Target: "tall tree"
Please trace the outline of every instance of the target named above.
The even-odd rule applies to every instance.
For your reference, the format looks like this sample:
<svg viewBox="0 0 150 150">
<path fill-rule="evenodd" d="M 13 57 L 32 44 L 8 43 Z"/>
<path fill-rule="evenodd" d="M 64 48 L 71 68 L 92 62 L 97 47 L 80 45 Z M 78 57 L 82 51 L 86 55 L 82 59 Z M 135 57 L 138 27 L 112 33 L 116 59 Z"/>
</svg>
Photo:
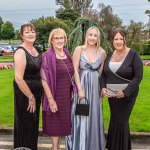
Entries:
<svg viewBox="0 0 150 150">
<path fill-rule="evenodd" d="M 56 1 L 56 5 L 60 5 L 61 7 L 65 9 L 69 9 L 72 8 L 72 1 L 70 0 L 54 0 Z"/>
<path fill-rule="evenodd" d="M 56 13 L 56 17 L 63 20 L 71 20 L 69 21 L 73 22 L 78 18 L 80 17 L 80 14 L 75 11 L 76 10 L 70 9 L 65 9 L 61 8 L 57 10 Z"/>
<path fill-rule="evenodd" d="M 148 15 L 149 19 L 147 26 L 149 34 L 149 40 L 150 38 L 150 10 L 146 10 L 145 13 L 146 14 Z"/>
<path fill-rule="evenodd" d="M 89 9 L 84 16 L 85 16 L 92 19 L 93 21 L 97 22 L 106 34 L 107 36 L 107 38 L 110 42 L 111 38 L 112 30 L 117 27 L 121 27 L 122 25 L 122 21 L 117 15 L 113 13 L 112 7 L 110 5 L 106 6 L 102 3 L 99 3 L 98 6 L 97 10 Z"/>
<path fill-rule="evenodd" d="M 1 31 L 1 35 L 2 39 L 7 40 L 9 40 L 10 43 L 10 40 L 14 38 L 15 34 L 15 31 L 12 23 L 8 21 L 6 21 L 3 25 L 2 23 Z"/>
<path fill-rule="evenodd" d="M 67 33 L 69 29 L 68 25 L 63 21 L 63 20 L 51 17 L 45 17 L 47 18 L 41 17 L 39 18 L 31 21 L 31 24 L 32 22 L 35 26 L 38 34 L 37 35 L 37 43 L 42 45 L 44 50 L 45 50 L 45 47 L 48 42 L 49 33 L 50 33 L 52 29 L 57 28 L 59 27 L 64 29 Z"/>
<path fill-rule="evenodd" d="M 135 22 L 132 20 L 131 19 L 129 26 L 127 28 L 127 41 L 129 46 L 136 49 L 137 50 L 141 52 L 142 50 L 142 44 L 143 40 L 142 42 L 143 32 L 145 27 L 143 23 L 141 22 Z"/>
<path fill-rule="evenodd" d="M 1 28 L 3 23 L 4 23 L 1 16 L 0 17 L 0 40 L 1 38 Z"/>
<path fill-rule="evenodd" d="M 101 41 L 100 43 L 103 48 L 104 48 L 107 53 L 111 51 L 111 47 L 107 40 L 107 39 L 104 32 L 103 31 L 99 26 L 99 25 L 94 22 L 91 20 L 84 18 L 78 18 L 75 22 L 73 27 L 70 31 L 68 35 L 68 42 L 67 46 L 69 50 L 70 49 L 73 52 L 77 46 L 82 45 L 85 40 L 85 35 L 88 28 L 92 26 L 97 26 L 95 27 L 99 28 L 101 34 L 100 37 Z"/>
<path fill-rule="evenodd" d="M 60 5 L 62 8 L 67 9 L 74 9 L 77 13 L 81 14 L 81 16 L 85 13 L 87 9 L 93 6 L 93 4 L 91 4 L 92 0 L 56 0 L 56 5 Z"/>
</svg>

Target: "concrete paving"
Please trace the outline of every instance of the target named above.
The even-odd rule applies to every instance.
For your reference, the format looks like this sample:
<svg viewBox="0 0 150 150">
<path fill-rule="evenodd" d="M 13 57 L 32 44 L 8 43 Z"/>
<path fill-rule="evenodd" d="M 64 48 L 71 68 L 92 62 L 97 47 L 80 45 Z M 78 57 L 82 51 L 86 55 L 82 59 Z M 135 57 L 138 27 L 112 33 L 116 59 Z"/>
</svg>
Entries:
<svg viewBox="0 0 150 150">
<path fill-rule="evenodd" d="M 9 150 L 13 149 L 13 135 L 4 134 L 0 134 L 0 150 Z M 133 138 L 132 141 L 132 150 L 150 150 L 150 140 L 149 138 L 144 140 L 145 139 L 139 140 L 138 138 L 138 140 Z M 39 136 L 38 149 L 39 150 L 50 150 L 50 149 L 52 145 L 49 137 L 45 136 Z M 65 150 L 65 141 L 63 137 L 61 140 L 61 142 L 60 146 L 61 150 Z"/>
<path fill-rule="evenodd" d="M 132 150 L 150 150 L 150 132 L 131 132 L 132 146 Z M 0 126 L 0 150 L 11 150 L 13 147 L 13 128 L 11 127 Z M 50 150 L 50 149 L 52 145 L 50 139 L 50 138 L 43 134 L 41 127 L 39 130 L 39 135 L 38 150 Z M 64 138 L 62 138 L 61 143 L 61 150 L 65 150 L 65 142 Z M 105 132 L 105 135 L 107 135 L 107 132 Z"/>
</svg>

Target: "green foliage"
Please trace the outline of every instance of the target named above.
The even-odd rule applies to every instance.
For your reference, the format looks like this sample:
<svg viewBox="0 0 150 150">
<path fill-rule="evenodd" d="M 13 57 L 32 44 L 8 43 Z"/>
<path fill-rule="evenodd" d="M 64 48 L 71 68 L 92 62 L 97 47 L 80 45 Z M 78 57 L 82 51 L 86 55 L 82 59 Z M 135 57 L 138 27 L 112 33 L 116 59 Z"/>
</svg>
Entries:
<svg viewBox="0 0 150 150">
<path fill-rule="evenodd" d="M 60 5 L 62 7 L 60 8 L 67 9 L 71 9 L 75 10 L 78 14 L 81 14 L 81 17 L 88 9 L 89 8 L 93 6 L 91 4 L 92 0 L 54 0 L 56 1 L 56 5 Z"/>
<path fill-rule="evenodd" d="M 150 39 L 149 41 L 141 42 L 133 42 L 127 45 L 130 45 L 128 46 L 134 49 L 140 53 L 142 55 L 150 55 Z"/>
<path fill-rule="evenodd" d="M 109 5 L 106 6 L 105 4 L 100 2 L 98 5 L 98 8 L 96 10 L 91 8 L 89 9 L 88 10 L 84 15 L 84 17 L 89 18 L 98 24 L 105 33 L 108 41 L 110 42 L 112 39 L 111 40 L 112 34 L 112 30 L 117 27 L 122 27 L 122 20 L 117 16 L 119 15 L 114 14 L 113 11 L 112 7 Z"/>
<path fill-rule="evenodd" d="M 144 53 L 143 51 L 144 55 L 150 55 L 150 40 L 149 40 L 145 42 L 143 46 L 143 47 Z"/>
<path fill-rule="evenodd" d="M 1 31 L 1 35 L 2 39 L 7 40 L 13 39 L 15 35 L 14 28 L 12 23 L 8 21 L 6 21 L 3 25 L 2 23 Z"/>
<path fill-rule="evenodd" d="M 67 32 L 69 31 L 69 27 L 63 20 L 51 17 L 43 18 L 45 17 L 41 17 L 37 19 L 31 21 L 31 23 L 35 25 L 38 35 L 37 33 L 37 42 L 38 44 L 42 44 L 43 45 L 43 49 L 45 50 L 45 46 L 48 42 L 48 38 L 51 31 L 56 28 L 62 28 Z"/>
<path fill-rule="evenodd" d="M 57 10 L 56 13 L 56 17 L 63 20 L 69 20 L 73 22 L 78 18 L 80 17 L 80 14 L 75 11 L 76 10 L 70 9 L 65 9 L 61 8 Z"/>
<path fill-rule="evenodd" d="M 132 47 L 134 47 L 132 46 L 137 44 L 135 43 L 142 44 L 142 39 L 141 41 L 142 33 L 144 32 L 142 32 L 145 26 L 144 25 L 142 22 L 135 22 L 132 20 L 131 19 L 129 26 L 127 28 L 127 42 L 128 46 Z"/>
<path fill-rule="evenodd" d="M 82 45 L 85 39 L 85 36 L 86 32 L 89 27 L 94 26 L 98 27 L 98 28 L 100 31 L 101 35 L 100 40 L 101 38 L 101 45 L 104 49 L 106 52 L 107 53 L 111 51 L 111 49 L 110 45 L 107 40 L 105 34 L 99 26 L 94 22 L 85 18 L 80 18 L 76 20 L 72 29 L 69 33 L 68 36 L 68 42 L 67 46 L 70 51 L 73 52 L 77 46 Z"/>
<path fill-rule="evenodd" d="M 1 15 L 0 18 L 0 40 L 1 38 L 1 27 L 4 22 L 3 21 Z"/>
<path fill-rule="evenodd" d="M 72 7 L 72 0 L 54 0 L 56 1 L 56 5 L 59 5 L 63 8 L 68 9 Z"/>
<path fill-rule="evenodd" d="M 98 5 L 99 11 L 98 9 L 99 15 L 100 25 L 104 32 L 106 33 L 108 41 L 111 41 L 112 31 L 113 29 L 117 27 L 121 27 L 122 25 L 122 21 L 117 15 L 113 13 L 113 10 L 111 6 L 109 5 L 105 6 L 105 4 L 103 3 L 99 3 Z"/>
</svg>

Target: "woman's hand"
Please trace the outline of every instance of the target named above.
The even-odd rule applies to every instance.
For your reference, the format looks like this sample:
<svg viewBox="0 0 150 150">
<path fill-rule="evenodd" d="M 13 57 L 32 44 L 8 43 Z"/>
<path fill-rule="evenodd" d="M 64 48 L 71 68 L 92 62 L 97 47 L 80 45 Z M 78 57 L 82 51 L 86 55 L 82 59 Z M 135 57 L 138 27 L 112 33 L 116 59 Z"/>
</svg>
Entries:
<svg viewBox="0 0 150 150">
<path fill-rule="evenodd" d="M 49 104 L 50 110 L 53 112 L 51 113 L 56 113 L 58 110 L 58 108 L 55 100 L 51 100 L 50 102 L 49 100 Z"/>
<path fill-rule="evenodd" d="M 112 97 L 112 96 L 108 94 L 107 89 L 108 88 L 102 88 L 101 95 L 102 98 L 105 97 L 109 98 Z"/>
<path fill-rule="evenodd" d="M 121 91 L 116 91 L 116 98 L 121 98 L 125 97 L 124 93 L 120 90 Z"/>
<path fill-rule="evenodd" d="M 84 99 L 85 98 L 85 94 L 83 90 L 82 89 L 78 91 L 78 96 L 80 100 Z"/>
<path fill-rule="evenodd" d="M 32 94 L 31 98 L 29 98 L 28 102 L 28 106 L 27 111 L 30 111 L 30 113 L 34 113 L 36 110 L 36 103 L 35 98 Z"/>
</svg>

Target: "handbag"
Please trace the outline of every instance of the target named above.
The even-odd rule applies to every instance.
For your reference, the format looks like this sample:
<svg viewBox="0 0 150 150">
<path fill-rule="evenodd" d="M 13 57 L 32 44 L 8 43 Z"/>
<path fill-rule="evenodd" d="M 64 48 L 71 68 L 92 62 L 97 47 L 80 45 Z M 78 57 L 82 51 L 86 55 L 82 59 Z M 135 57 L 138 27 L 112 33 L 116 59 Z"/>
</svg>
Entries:
<svg viewBox="0 0 150 150">
<path fill-rule="evenodd" d="M 71 81 L 72 89 L 74 93 L 78 93 L 78 89 L 70 74 L 68 68 L 65 63 L 64 63 L 62 59 L 60 59 L 63 63 L 66 68 Z"/>
<path fill-rule="evenodd" d="M 113 72 L 114 74 L 115 75 L 119 78 L 129 83 L 115 84 L 106 84 L 107 92 L 109 95 L 109 96 L 114 97 L 116 96 L 116 92 L 120 90 L 121 90 L 121 91 L 125 89 L 131 81 L 131 80 L 126 79 Z"/>
<path fill-rule="evenodd" d="M 121 91 L 125 89 L 128 85 L 128 83 L 123 83 L 125 84 L 106 84 L 107 92 L 111 97 L 117 96 L 116 95 L 116 91 L 122 90 Z"/>
<path fill-rule="evenodd" d="M 81 104 L 79 99 L 77 102 L 75 111 L 75 115 L 84 116 L 89 116 L 89 104 L 87 98 L 85 98 L 85 102 L 87 103 Z"/>
</svg>

